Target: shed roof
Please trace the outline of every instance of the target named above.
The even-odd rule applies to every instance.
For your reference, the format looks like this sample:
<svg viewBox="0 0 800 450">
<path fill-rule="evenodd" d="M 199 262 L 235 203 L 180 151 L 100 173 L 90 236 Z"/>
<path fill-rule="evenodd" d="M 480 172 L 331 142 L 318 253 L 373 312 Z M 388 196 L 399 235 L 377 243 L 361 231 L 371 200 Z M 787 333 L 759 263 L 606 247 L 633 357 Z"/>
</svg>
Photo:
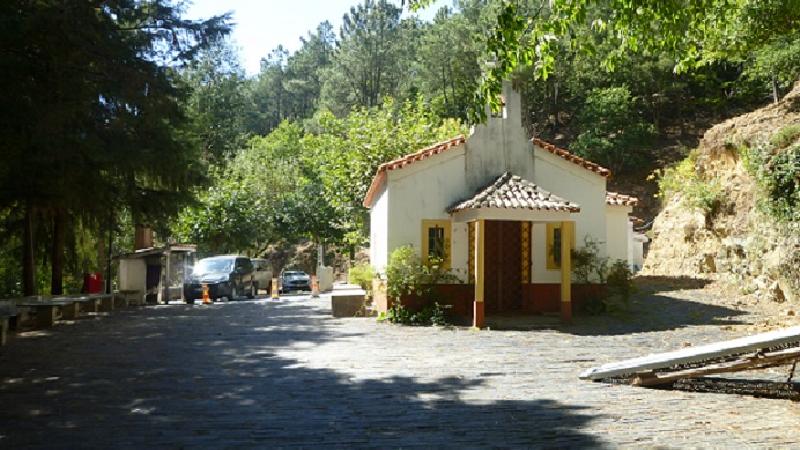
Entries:
<svg viewBox="0 0 800 450">
<path fill-rule="evenodd" d="M 606 197 L 606 202 L 608 205 L 619 206 L 638 206 L 638 198 L 630 195 L 614 192 L 607 192 Z"/>
<path fill-rule="evenodd" d="M 467 209 L 490 208 L 521 209 L 559 211 L 564 211 L 572 213 L 581 211 L 579 205 L 557 196 L 541 188 L 535 184 L 509 172 L 505 172 L 489 185 L 479 190 L 472 198 L 458 202 L 449 208 L 447 212 L 452 213 Z"/>
</svg>

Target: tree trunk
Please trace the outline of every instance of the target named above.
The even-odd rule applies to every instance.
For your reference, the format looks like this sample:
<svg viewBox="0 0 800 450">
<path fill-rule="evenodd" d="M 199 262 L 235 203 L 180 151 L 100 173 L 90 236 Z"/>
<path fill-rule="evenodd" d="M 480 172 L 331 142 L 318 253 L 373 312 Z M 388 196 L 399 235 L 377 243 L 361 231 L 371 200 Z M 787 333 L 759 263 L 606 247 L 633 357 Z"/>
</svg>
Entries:
<svg viewBox="0 0 800 450">
<path fill-rule="evenodd" d="M 553 103 L 553 112 L 554 116 L 553 133 L 555 134 L 559 132 L 559 117 L 560 113 L 559 104 L 559 84 L 557 79 L 554 80 L 553 93 L 554 98 Z"/>
<path fill-rule="evenodd" d="M 771 79 L 772 92 L 773 100 L 774 103 L 778 103 L 779 99 L 778 85 L 776 76 L 774 74 Z"/>
<path fill-rule="evenodd" d="M 53 218 L 53 239 L 51 251 L 51 295 L 59 295 L 63 294 L 63 270 L 64 256 L 65 238 L 66 214 L 63 209 L 59 208 L 55 211 Z"/>
<path fill-rule="evenodd" d="M 26 296 L 36 295 L 35 265 L 34 258 L 33 225 L 33 214 L 32 207 L 29 202 L 26 206 L 24 223 L 23 238 L 22 264 L 23 284 L 23 294 Z"/>
</svg>

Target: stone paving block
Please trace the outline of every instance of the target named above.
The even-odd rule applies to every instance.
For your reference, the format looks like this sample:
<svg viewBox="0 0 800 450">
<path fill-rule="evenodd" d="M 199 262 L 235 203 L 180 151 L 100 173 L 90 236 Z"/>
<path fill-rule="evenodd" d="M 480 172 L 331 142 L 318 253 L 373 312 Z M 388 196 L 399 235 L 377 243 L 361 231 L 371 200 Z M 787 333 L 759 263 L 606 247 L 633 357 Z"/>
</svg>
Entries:
<svg viewBox="0 0 800 450">
<path fill-rule="evenodd" d="M 634 447 L 795 447 L 800 440 L 800 411 L 793 402 L 734 395 L 689 393 L 593 383 L 577 380 L 578 372 L 600 363 L 681 346 L 683 342 L 707 342 L 737 335 L 714 324 L 644 327 L 594 317 L 564 329 L 472 332 L 463 328 L 398 327 L 368 319 L 333 319 L 319 300 L 297 298 L 280 302 L 233 302 L 213 307 L 178 305 L 130 310 L 48 330 L 49 335 L 16 339 L 0 351 L 0 448 L 73 447 L 102 448 L 329 448 Z M 754 374 L 785 381 L 785 369 Z M 680 313 L 661 307 L 664 316 Z M 684 308 L 677 297 L 675 308 Z"/>
</svg>

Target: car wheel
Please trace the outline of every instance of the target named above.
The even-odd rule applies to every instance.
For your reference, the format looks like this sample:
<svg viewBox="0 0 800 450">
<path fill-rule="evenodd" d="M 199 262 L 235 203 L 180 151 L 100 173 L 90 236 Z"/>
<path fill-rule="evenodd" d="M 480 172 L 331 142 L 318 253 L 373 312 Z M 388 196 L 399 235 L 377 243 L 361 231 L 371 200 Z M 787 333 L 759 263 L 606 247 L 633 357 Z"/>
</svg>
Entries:
<svg viewBox="0 0 800 450">
<path fill-rule="evenodd" d="M 187 304 L 193 305 L 195 301 L 195 300 L 190 298 L 186 298 L 185 301 L 186 305 Z"/>
</svg>

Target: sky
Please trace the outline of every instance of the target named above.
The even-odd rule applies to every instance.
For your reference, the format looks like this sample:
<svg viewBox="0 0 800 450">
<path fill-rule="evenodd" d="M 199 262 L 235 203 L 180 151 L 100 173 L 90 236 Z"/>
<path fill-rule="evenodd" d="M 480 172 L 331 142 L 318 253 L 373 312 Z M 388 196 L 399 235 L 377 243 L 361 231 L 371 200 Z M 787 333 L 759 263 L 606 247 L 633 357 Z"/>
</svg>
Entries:
<svg viewBox="0 0 800 450">
<path fill-rule="evenodd" d="M 231 11 L 235 25 L 232 35 L 233 41 L 239 48 L 242 63 L 248 75 L 259 73 L 260 59 L 281 44 L 291 52 L 296 51 L 300 45 L 300 37 L 306 35 L 308 31 L 315 30 L 318 24 L 326 20 L 331 22 L 337 35 L 344 14 L 349 11 L 350 7 L 361 2 L 358 0 L 194 0 L 185 17 L 192 19 L 201 19 Z M 424 20 L 431 19 L 439 7 L 452 4 L 452 0 L 436 0 L 435 4 L 417 14 Z"/>
</svg>

